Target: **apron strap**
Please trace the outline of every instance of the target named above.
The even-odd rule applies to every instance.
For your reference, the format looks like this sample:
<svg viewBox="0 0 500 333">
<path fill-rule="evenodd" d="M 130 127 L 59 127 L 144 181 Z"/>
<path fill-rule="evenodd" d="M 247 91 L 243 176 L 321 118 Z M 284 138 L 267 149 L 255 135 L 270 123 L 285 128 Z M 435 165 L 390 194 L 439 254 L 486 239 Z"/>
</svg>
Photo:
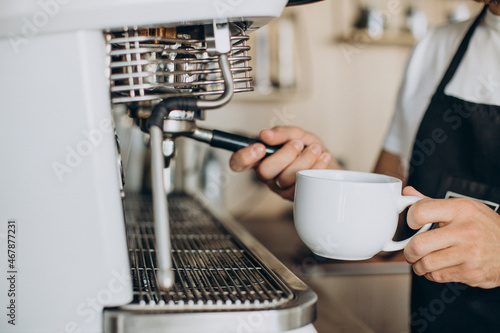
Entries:
<svg viewBox="0 0 500 333">
<path fill-rule="evenodd" d="M 485 15 L 488 9 L 488 5 L 485 5 L 481 12 L 477 17 L 467 32 L 457 51 L 452 60 L 436 92 L 437 93 L 444 93 L 445 88 L 452 79 L 462 60 L 468 48 L 470 41 L 475 30 L 478 25 L 482 19 Z"/>
</svg>

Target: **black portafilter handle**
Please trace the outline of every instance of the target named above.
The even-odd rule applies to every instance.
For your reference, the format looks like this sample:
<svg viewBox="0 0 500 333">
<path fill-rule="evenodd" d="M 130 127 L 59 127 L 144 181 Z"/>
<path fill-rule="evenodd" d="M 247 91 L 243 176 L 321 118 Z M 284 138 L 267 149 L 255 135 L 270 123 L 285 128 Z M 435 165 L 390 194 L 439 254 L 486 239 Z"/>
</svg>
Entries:
<svg viewBox="0 0 500 333">
<path fill-rule="evenodd" d="M 255 143 L 261 143 L 265 145 L 266 149 L 266 157 L 274 153 L 281 148 L 283 145 L 270 146 L 258 139 L 249 138 L 244 136 L 238 135 L 217 130 L 213 130 L 213 136 L 210 142 L 210 146 L 224 149 L 229 150 L 235 152 L 239 150 Z"/>
</svg>

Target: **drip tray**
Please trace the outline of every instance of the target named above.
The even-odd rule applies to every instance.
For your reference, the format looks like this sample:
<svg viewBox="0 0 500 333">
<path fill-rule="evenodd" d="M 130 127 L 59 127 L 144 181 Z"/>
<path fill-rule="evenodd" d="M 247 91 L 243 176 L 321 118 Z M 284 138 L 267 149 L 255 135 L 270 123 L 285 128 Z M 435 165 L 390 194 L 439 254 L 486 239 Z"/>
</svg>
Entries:
<svg viewBox="0 0 500 333">
<path fill-rule="evenodd" d="M 152 332 L 279 332 L 301 327 L 314 322 L 317 296 L 236 222 L 211 210 L 203 199 L 184 193 L 173 193 L 168 196 L 172 247 L 172 258 L 175 274 L 175 286 L 169 291 L 160 290 L 157 286 L 157 270 L 151 195 L 127 195 L 125 202 L 126 225 L 133 284 L 134 301 L 118 308 L 105 309 L 105 333 Z"/>
</svg>

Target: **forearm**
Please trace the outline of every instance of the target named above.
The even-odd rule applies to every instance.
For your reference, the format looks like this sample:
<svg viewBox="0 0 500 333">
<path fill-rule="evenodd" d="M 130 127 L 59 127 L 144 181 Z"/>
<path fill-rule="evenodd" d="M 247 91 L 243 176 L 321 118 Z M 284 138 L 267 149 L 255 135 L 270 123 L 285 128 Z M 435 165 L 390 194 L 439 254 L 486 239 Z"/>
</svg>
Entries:
<svg viewBox="0 0 500 333">
<path fill-rule="evenodd" d="M 388 152 L 384 150 L 382 150 L 375 165 L 374 172 L 379 174 L 383 174 L 398 178 L 402 180 L 404 187 L 406 184 L 406 179 L 402 161 L 400 156 Z"/>
</svg>

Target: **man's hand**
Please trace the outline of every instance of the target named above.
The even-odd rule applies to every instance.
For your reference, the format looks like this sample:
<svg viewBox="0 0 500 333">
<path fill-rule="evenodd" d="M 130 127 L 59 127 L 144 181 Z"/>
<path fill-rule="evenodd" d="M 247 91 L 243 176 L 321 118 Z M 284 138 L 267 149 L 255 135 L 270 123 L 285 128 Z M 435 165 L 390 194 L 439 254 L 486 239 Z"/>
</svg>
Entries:
<svg viewBox="0 0 500 333">
<path fill-rule="evenodd" d="M 254 167 L 258 178 L 265 183 L 275 192 L 284 198 L 289 200 L 293 200 L 296 177 L 296 172 L 306 169 L 340 168 L 329 153 L 325 151 L 324 146 L 319 138 L 299 128 L 293 127 L 277 127 L 270 130 L 263 130 L 260 134 L 260 139 L 268 145 L 279 145 L 284 144 L 283 147 L 272 155 L 262 160 L 266 154 L 264 145 L 258 143 L 242 149 L 234 153 L 230 161 L 230 166 L 233 171 L 243 171 Z"/>
<path fill-rule="evenodd" d="M 462 198 L 450 199 L 432 199 L 426 198 L 412 205 L 408 213 L 408 225 L 415 230 L 428 223 L 439 223 L 439 228 L 415 235 L 405 249 L 404 253 L 408 262 L 413 265 L 414 272 L 420 276 L 424 276 L 431 281 L 443 283 L 448 282 L 460 282 L 468 285 L 487 289 L 500 286 L 500 216 L 490 208 L 483 204 L 474 200 Z M 403 195 L 424 196 L 412 187 L 406 187 L 403 191 Z"/>
</svg>

